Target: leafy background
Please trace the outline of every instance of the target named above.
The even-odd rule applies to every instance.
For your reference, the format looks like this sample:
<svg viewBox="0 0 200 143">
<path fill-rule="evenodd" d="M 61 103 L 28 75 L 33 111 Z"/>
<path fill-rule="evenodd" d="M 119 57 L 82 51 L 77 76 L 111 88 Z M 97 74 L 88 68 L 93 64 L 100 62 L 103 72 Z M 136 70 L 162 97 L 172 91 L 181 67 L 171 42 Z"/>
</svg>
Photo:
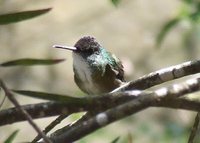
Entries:
<svg viewBox="0 0 200 143">
<path fill-rule="evenodd" d="M 52 7 L 54 8 L 48 13 L 37 18 L 14 24 L 4 25 L 0 25 L 0 45 L 1 49 L 0 56 L 0 61 L 2 62 L 14 59 L 25 58 L 40 58 L 44 59 L 57 58 L 66 58 L 65 62 L 57 65 L 49 66 L 19 67 L 5 68 L 1 68 L 0 77 L 5 80 L 9 87 L 16 89 L 27 89 L 52 92 L 55 93 L 75 95 L 80 96 L 84 95 L 77 87 L 73 81 L 72 62 L 71 53 L 68 51 L 53 49 L 52 44 L 73 45 L 79 38 L 85 35 L 92 35 L 96 37 L 100 43 L 122 60 L 125 68 L 127 80 L 135 79 L 147 73 L 169 66 L 191 60 L 198 59 L 198 55 L 199 51 L 198 47 L 199 29 L 198 25 L 192 22 L 186 15 L 195 8 L 190 0 L 170 0 L 166 1 L 154 0 L 136 0 L 132 1 L 124 0 L 114 5 L 108 0 L 83 0 L 85 1 L 78 0 L 72 1 L 68 0 L 62 1 L 61 0 L 55 1 L 46 0 L 40 1 L 31 0 L 27 1 L 23 0 L 13 1 L 2 0 L 0 3 L 0 14 Z M 119 136 L 120 138 L 119 142 L 147 142 L 151 143 L 162 142 L 186 142 L 193 119 L 193 113 L 185 111 L 179 111 L 167 109 L 161 109 L 151 108 L 133 116 L 117 122 L 88 136 L 80 141 L 81 143 L 88 142 L 102 143 L 103 142 L 110 142 Z M 27 141 L 33 138 L 36 134 L 30 126 L 25 122 L 11 125 L 0 127 L 0 135 L 3 140 L 16 129 L 20 129 L 15 142 Z M 161 43 L 156 43 L 156 39 L 164 25 L 171 20 L 178 18 L 181 18 L 176 25 L 172 24 Z M 42 101 L 21 96 L 17 97 L 21 104 L 34 103 Z M 46 119 L 35 120 L 43 129 L 54 117 Z M 69 119 L 65 120 L 60 127 L 67 124 L 73 119 L 77 118 L 80 115 L 75 115 Z M 5 102 L 4 108 L 11 106 L 9 102 Z"/>
</svg>

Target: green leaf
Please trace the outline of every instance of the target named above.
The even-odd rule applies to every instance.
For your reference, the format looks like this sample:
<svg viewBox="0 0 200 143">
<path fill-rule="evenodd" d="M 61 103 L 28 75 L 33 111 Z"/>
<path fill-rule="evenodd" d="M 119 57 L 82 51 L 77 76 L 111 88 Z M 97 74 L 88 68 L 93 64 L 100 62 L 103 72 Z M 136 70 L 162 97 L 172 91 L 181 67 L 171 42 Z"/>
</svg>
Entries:
<svg viewBox="0 0 200 143">
<path fill-rule="evenodd" d="M 198 22 L 199 24 L 200 18 L 200 11 L 196 11 L 198 12 L 193 13 L 188 16 L 191 21 L 194 22 Z"/>
<path fill-rule="evenodd" d="M 27 66 L 42 65 L 47 65 L 56 64 L 64 61 L 66 59 L 36 59 L 27 58 L 23 59 L 19 59 L 6 62 L 5 62 L 1 64 L 0 65 L 0 66 L 4 67 L 13 66 Z"/>
<path fill-rule="evenodd" d="M 121 0 L 111 0 L 112 4 L 116 6 L 118 6 L 118 4 L 119 4 Z"/>
<path fill-rule="evenodd" d="M 3 142 L 6 143 L 12 143 L 14 139 L 19 131 L 20 130 L 16 130 Z"/>
<path fill-rule="evenodd" d="M 195 0 L 183 0 L 183 2 L 190 4 Z"/>
<path fill-rule="evenodd" d="M 119 141 L 120 137 L 119 136 L 117 137 L 112 141 L 110 142 L 113 143 L 117 143 Z"/>
<path fill-rule="evenodd" d="M 180 22 L 181 19 L 180 18 L 177 18 L 173 19 L 167 22 L 162 28 L 158 35 L 157 34 L 156 43 L 157 47 L 160 47 L 161 43 L 162 45 L 163 40 L 169 31 Z"/>
<path fill-rule="evenodd" d="M 4 14 L 0 15 L 0 25 L 2 25 L 14 23 L 22 21 L 33 18 L 40 15 L 44 14 L 51 10 L 51 8 L 45 8 L 47 9 L 43 9 L 28 11 L 26 11 L 14 13 Z"/>
<path fill-rule="evenodd" d="M 80 104 L 78 105 L 82 104 L 80 105 L 84 104 L 88 104 L 86 103 L 90 100 L 87 100 L 87 98 L 72 97 L 73 96 L 63 95 L 56 94 L 41 92 L 36 91 L 20 90 L 12 90 L 13 92 L 23 95 L 36 98 L 47 100 L 51 100 L 59 102 L 62 102 L 70 104 Z"/>
</svg>

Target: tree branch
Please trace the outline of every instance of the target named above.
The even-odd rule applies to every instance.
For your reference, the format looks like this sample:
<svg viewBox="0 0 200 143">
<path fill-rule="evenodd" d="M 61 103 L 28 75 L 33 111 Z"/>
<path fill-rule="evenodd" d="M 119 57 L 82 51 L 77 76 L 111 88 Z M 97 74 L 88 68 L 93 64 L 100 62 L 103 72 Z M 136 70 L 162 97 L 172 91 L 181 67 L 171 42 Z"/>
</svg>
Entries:
<svg viewBox="0 0 200 143">
<path fill-rule="evenodd" d="M 194 124 L 191 131 L 189 138 L 188 143 L 193 143 L 194 141 L 194 139 L 197 133 L 199 125 L 200 116 L 200 112 L 198 112 L 195 119 Z"/>
<path fill-rule="evenodd" d="M 190 61 L 177 65 L 159 70 L 151 73 L 140 78 L 139 79 L 128 82 L 124 85 L 118 88 L 111 92 L 123 91 L 128 90 L 138 89 L 139 90 L 143 90 L 162 83 L 175 79 L 190 75 L 195 74 L 200 72 L 200 60 L 196 60 L 198 61 Z"/>
<path fill-rule="evenodd" d="M 87 120 L 80 123 L 80 122 L 65 132 L 59 132 L 59 135 L 57 132 L 53 133 L 50 137 L 53 142 L 58 143 L 72 142 L 77 140 L 98 129 L 118 120 L 131 115 L 147 108 L 150 107 L 158 105 L 166 106 L 171 107 L 167 104 L 174 100 L 180 100 L 183 95 L 193 92 L 198 91 L 200 88 L 200 79 L 192 79 L 180 84 L 175 84 L 167 88 L 163 88 L 159 89 L 154 92 L 146 94 L 146 93 L 141 92 L 141 94 L 136 99 L 132 99 L 132 100 L 121 104 L 113 108 L 107 110 L 103 112 L 99 113 L 95 116 Z M 134 95 L 134 91 L 135 90 L 126 92 L 130 95 Z M 200 111 L 200 107 L 196 110 Z M 174 102 L 176 106 L 176 104 L 178 103 Z"/>
<path fill-rule="evenodd" d="M 46 134 L 50 131 L 64 119 L 69 116 L 65 114 L 63 114 L 59 116 L 46 127 L 44 127 L 46 128 L 42 131 Z M 41 139 L 41 136 L 38 134 L 33 140 L 31 143 L 34 143 Z"/>
<path fill-rule="evenodd" d="M 133 89 L 145 89 L 170 80 L 197 73 L 200 72 L 200 61 L 195 61 L 191 62 L 188 62 L 161 70 L 151 73 L 142 77 L 137 80 L 129 82 L 113 91 L 112 93 L 118 91 L 122 90 L 121 91 Z M 70 107 L 70 109 L 64 104 L 53 102 L 48 102 L 46 103 L 32 104 L 21 106 L 34 118 L 39 118 L 53 116 L 61 114 L 65 112 L 65 111 L 69 111 L 69 113 L 78 112 L 82 110 L 80 109 L 74 109 Z M 25 120 L 25 119 L 16 109 L 12 108 L 4 110 L 3 109 L 0 113 L 0 118 L 4 120 L 1 120 L 0 125 L 10 124 L 16 122 Z M 104 100 L 104 101 L 108 101 L 106 96 L 110 96 L 110 94 L 107 95 L 99 98 L 103 100 L 100 100 L 98 97 L 93 97 L 100 101 Z M 84 112 L 86 108 L 82 107 L 80 107 Z"/>
<path fill-rule="evenodd" d="M 131 100 L 136 98 L 140 95 L 141 91 L 135 90 L 134 89 L 134 94 L 130 95 L 126 92 L 119 92 L 115 93 L 105 94 L 101 96 L 88 97 L 87 98 L 91 101 L 84 105 L 74 104 L 72 104 L 74 105 L 55 102 L 49 102 L 36 104 L 24 105 L 21 107 L 25 110 L 33 117 L 31 118 L 39 118 L 44 117 L 45 114 L 47 116 L 45 117 L 52 116 L 69 113 L 68 114 L 84 111 L 93 111 L 95 106 L 96 111 L 103 111 L 106 109 L 113 107 Z M 11 109 L 7 109 L 0 112 L 0 119 L 1 117 L 0 125 L 4 125 L 9 124 L 20 121 L 24 121 L 25 119 L 21 114 L 16 108 L 9 108 Z M 154 105 L 156 106 L 160 106 L 184 109 L 198 111 L 198 105 L 200 104 L 198 101 L 188 100 L 190 99 L 187 99 L 183 100 L 179 100 L 174 102 L 179 102 L 181 103 L 177 104 L 171 101 L 166 104 L 158 105 Z M 177 84 L 174 84 L 177 85 L 173 87 L 178 88 Z M 193 92 L 195 91 L 191 91 L 191 93 Z M 163 87 L 162 90 L 164 91 Z M 184 105 L 186 104 L 187 106 Z"/>
<path fill-rule="evenodd" d="M 20 106 L 25 110 L 35 119 L 40 118 L 45 116 L 46 117 L 55 116 L 63 113 L 68 112 L 68 110 L 64 110 L 67 109 L 65 104 L 60 103 L 56 102 L 46 102 L 44 103 L 32 104 L 24 105 Z M 26 119 L 22 114 L 20 111 L 15 108 L 10 108 L 8 109 L 2 110 L 0 113 L 0 126 L 10 124 L 17 122 L 26 120 Z M 69 113 L 76 112 L 76 110 L 70 111 L 69 109 Z"/>
<path fill-rule="evenodd" d="M 51 143 L 51 141 L 40 129 L 33 121 L 30 115 L 22 108 L 21 107 L 17 100 L 16 100 L 12 94 L 8 89 L 4 83 L 2 83 L 4 82 L 0 80 L 0 87 L 4 90 L 5 94 L 8 98 L 15 106 L 23 115 L 27 120 L 29 123 L 42 138 L 44 139 L 45 143 Z"/>
</svg>

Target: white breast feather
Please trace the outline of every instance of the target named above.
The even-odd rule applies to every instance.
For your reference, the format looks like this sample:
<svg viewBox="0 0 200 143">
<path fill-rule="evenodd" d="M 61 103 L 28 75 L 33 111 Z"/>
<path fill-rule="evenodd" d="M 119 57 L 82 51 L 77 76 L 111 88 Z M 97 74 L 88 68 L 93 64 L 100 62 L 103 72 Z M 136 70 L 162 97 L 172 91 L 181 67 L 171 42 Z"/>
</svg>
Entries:
<svg viewBox="0 0 200 143">
<path fill-rule="evenodd" d="M 89 66 L 86 62 L 82 57 L 75 53 L 73 53 L 73 65 L 76 70 L 77 74 L 78 74 L 80 79 L 83 81 L 84 81 L 85 85 L 85 86 L 89 92 L 95 91 L 93 92 L 95 93 L 97 89 L 92 81 L 92 77 L 91 76 L 92 74 L 90 70 Z"/>
</svg>

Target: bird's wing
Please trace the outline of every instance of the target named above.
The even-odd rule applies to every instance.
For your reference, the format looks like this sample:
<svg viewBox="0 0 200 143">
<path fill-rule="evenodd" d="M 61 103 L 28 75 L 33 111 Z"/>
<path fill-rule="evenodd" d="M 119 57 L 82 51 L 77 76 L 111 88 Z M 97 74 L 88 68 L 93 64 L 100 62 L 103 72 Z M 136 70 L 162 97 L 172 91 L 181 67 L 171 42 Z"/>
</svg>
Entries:
<svg viewBox="0 0 200 143">
<path fill-rule="evenodd" d="M 115 71 L 116 77 L 118 79 L 124 82 L 125 81 L 124 76 L 124 69 L 122 68 L 124 68 L 121 61 L 113 54 L 110 56 L 112 57 L 112 61 L 110 65 L 111 66 L 113 71 Z"/>
</svg>

